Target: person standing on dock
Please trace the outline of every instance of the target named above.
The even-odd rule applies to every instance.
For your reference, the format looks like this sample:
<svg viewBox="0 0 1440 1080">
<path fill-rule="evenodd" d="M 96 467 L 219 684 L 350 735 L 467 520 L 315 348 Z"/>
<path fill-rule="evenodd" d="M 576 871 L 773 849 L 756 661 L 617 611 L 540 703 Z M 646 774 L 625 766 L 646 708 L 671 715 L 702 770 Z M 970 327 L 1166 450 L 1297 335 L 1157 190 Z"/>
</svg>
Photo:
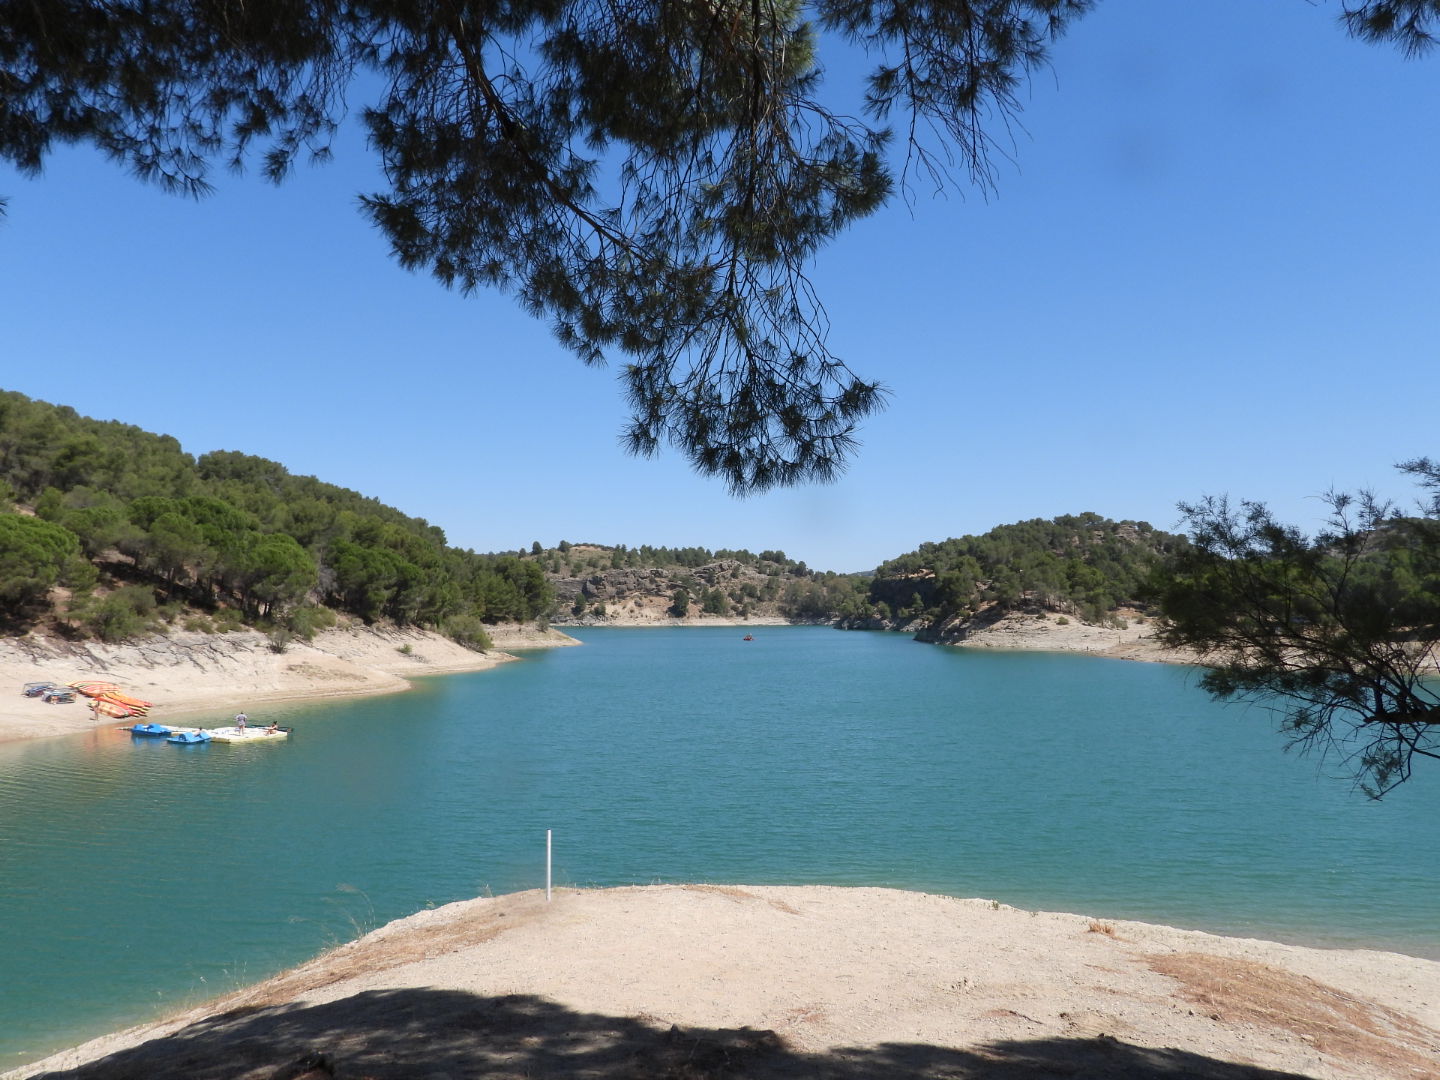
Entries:
<svg viewBox="0 0 1440 1080">
<path fill-rule="evenodd" d="M 235 725 L 240 731 L 244 731 L 247 727 L 248 719 L 247 715 L 243 711 L 235 715 Z"/>
</svg>

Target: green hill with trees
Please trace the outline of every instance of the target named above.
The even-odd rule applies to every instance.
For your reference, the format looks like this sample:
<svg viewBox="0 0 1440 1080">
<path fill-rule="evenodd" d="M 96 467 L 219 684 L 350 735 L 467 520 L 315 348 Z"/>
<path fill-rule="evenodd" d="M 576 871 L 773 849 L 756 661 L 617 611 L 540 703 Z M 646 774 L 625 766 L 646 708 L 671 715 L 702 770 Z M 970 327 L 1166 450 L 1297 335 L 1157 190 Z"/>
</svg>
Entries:
<svg viewBox="0 0 1440 1080">
<path fill-rule="evenodd" d="M 985 609 L 1046 608 L 1100 623 L 1119 605 L 1136 603 L 1144 581 L 1160 560 L 1186 542 L 1141 522 L 1115 522 L 1092 514 L 1028 521 L 919 548 L 881 565 L 872 577 L 815 570 L 776 551 L 560 543 L 493 555 L 449 547 L 443 529 L 350 490 L 291 473 L 281 464 L 232 450 L 188 455 L 174 439 L 121 423 L 88 419 L 67 408 L 0 391 L 0 507 L 0 617 L 11 633 L 37 628 L 113 641 L 170 626 L 221 630 L 245 624 L 267 630 L 278 645 L 334 623 L 337 615 L 437 630 L 467 644 L 485 647 L 485 625 L 555 616 L 559 621 L 621 615 L 620 606 L 663 597 L 667 615 L 760 616 L 925 630 Z"/>
<path fill-rule="evenodd" d="M 630 618 L 710 616 L 744 618 L 787 619 L 802 622 L 829 622 L 844 608 L 863 600 L 866 585 L 861 575 L 813 570 L 778 550 L 680 548 L 561 542 L 555 549 L 542 549 L 537 541 L 530 556 L 541 562 L 557 594 L 556 622 L 599 622 Z"/>
<path fill-rule="evenodd" d="M 1072 615 L 1086 622 L 1103 623 L 1114 619 L 1117 608 L 1143 605 L 1148 580 L 1157 567 L 1187 544 L 1186 538 L 1157 530 L 1147 522 L 1115 521 L 1090 512 L 999 526 L 984 534 L 922 544 L 918 549 L 880 565 L 868 587 L 869 611 L 846 613 L 848 625 L 865 625 L 867 621 L 927 630 L 986 612 L 992 615 L 1018 610 L 1047 610 Z"/>
<path fill-rule="evenodd" d="M 39 402 L 14 392 L 0 392 L 0 555 L 0 617 L 11 632 L 43 627 L 64 634 L 117 640 L 178 623 L 190 629 L 225 629 L 244 624 L 268 629 L 276 645 L 334 623 L 337 612 L 363 620 L 434 629 L 470 646 L 487 647 L 486 624 L 534 619 L 548 612 L 554 595 L 539 564 L 513 555 L 485 555 L 450 547 L 441 529 L 353 491 L 289 472 L 278 463 L 228 450 L 190 456 L 175 440 L 125 424 L 84 418 L 70 408 Z"/>
</svg>

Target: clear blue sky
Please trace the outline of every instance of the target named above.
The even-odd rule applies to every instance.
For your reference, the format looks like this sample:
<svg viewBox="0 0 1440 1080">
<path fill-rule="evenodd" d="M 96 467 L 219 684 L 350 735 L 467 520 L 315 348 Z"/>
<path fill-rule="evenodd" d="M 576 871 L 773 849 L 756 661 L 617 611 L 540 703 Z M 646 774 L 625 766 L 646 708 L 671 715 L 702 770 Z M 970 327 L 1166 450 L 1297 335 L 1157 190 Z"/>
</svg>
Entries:
<svg viewBox="0 0 1440 1080">
<path fill-rule="evenodd" d="M 832 347 L 860 374 L 891 387 L 890 409 L 864 426 L 859 457 L 838 483 L 735 500 L 670 452 L 657 461 L 626 457 L 616 439 L 626 414 L 613 371 L 586 369 L 502 293 L 463 297 L 399 268 L 355 208 L 356 193 L 380 188 L 372 158 L 354 133 L 338 145 L 338 160 L 272 188 L 252 173 L 196 204 L 147 188 L 88 148 L 58 152 L 37 181 L 0 166 L 10 216 L 0 227 L 0 387 L 175 436 L 189 452 L 236 449 L 365 493 L 444 528 L 451 543 L 485 552 L 559 540 L 781 549 L 819 569 L 862 570 L 931 540 L 984 531 L 999 523 L 1087 510 L 1174 528 L 1177 501 L 1222 493 L 1266 500 L 1285 517 L 1313 527 L 1325 489 L 1367 486 L 1409 500 L 1394 462 L 1440 451 L 1434 418 L 1440 386 L 1440 217 L 1440 56 L 1418 61 L 1348 39 L 1336 23 L 1338 3 L 1288 0 L 1105 0 L 1054 49 L 1053 67 L 1024 92 L 1024 121 L 994 197 L 918 189 L 823 251 L 814 273 L 833 320 Z M 830 65 L 837 81 L 860 70 L 850 61 Z"/>
</svg>

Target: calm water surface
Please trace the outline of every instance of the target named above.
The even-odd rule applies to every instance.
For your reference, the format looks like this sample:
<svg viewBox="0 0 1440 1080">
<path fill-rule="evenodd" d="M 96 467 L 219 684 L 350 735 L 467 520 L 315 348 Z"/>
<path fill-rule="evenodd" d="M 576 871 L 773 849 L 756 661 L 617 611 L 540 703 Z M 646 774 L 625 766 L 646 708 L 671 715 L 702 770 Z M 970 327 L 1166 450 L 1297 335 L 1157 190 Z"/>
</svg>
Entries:
<svg viewBox="0 0 1440 1080">
<path fill-rule="evenodd" d="M 678 881 L 884 885 L 1292 941 L 1391 948 L 1440 959 L 1440 778 L 1433 769 L 1378 804 L 1319 772 L 1315 760 L 1285 754 L 1263 713 L 1209 702 L 1189 669 L 1058 654 L 969 652 L 919 645 L 899 635 L 762 627 L 748 644 L 737 629 L 582 630 L 585 647 L 540 652 L 490 672 L 423 680 L 412 693 L 346 703 L 252 709 L 253 721 L 294 723 L 298 735 L 280 745 L 179 747 L 104 730 L 44 743 L 0 745 L 0 1068 L 264 976 L 430 903 L 543 886 L 544 830 L 554 829 L 556 882 L 583 886 Z"/>
</svg>

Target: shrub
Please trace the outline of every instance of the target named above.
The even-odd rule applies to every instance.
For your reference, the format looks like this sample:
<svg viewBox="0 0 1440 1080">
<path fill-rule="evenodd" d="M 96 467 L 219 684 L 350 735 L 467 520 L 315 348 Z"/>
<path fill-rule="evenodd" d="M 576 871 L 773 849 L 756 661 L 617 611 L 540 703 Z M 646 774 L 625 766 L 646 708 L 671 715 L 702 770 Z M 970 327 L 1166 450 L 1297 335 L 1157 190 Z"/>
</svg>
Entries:
<svg viewBox="0 0 1440 1080">
<path fill-rule="evenodd" d="M 480 651 L 486 651 L 493 647 L 493 643 L 485 627 L 477 617 L 470 615 L 457 615 L 446 621 L 442 631 L 446 636 L 465 647 Z"/>
<path fill-rule="evenodd" d="M 221 608 L 213 617 L 216 632 L 227 633 L 243 629 L 245 625 L 243 615 L 237 609 L 229 608 Z"/>
<path fill-rule="evenodd" d="M 337 619 L 335 612 L 331 608 L 315 605 L 310 605 L 297 608 L 286 617 L 286 626 L 296 637 L 307 642 L 313 639 L 317 632 L 335 626 Z"/>
<path fill-rule="evenodd" d="M 152 629 L 151 619 L 156 607 L 154 596 L 150 589 L 140 586 L 127 586 L 113 592 L 96 602 L 83 616 L 84 625 L 94 635 L 107 642 L 119 642 L 138 635 Z"/>
</svg>

